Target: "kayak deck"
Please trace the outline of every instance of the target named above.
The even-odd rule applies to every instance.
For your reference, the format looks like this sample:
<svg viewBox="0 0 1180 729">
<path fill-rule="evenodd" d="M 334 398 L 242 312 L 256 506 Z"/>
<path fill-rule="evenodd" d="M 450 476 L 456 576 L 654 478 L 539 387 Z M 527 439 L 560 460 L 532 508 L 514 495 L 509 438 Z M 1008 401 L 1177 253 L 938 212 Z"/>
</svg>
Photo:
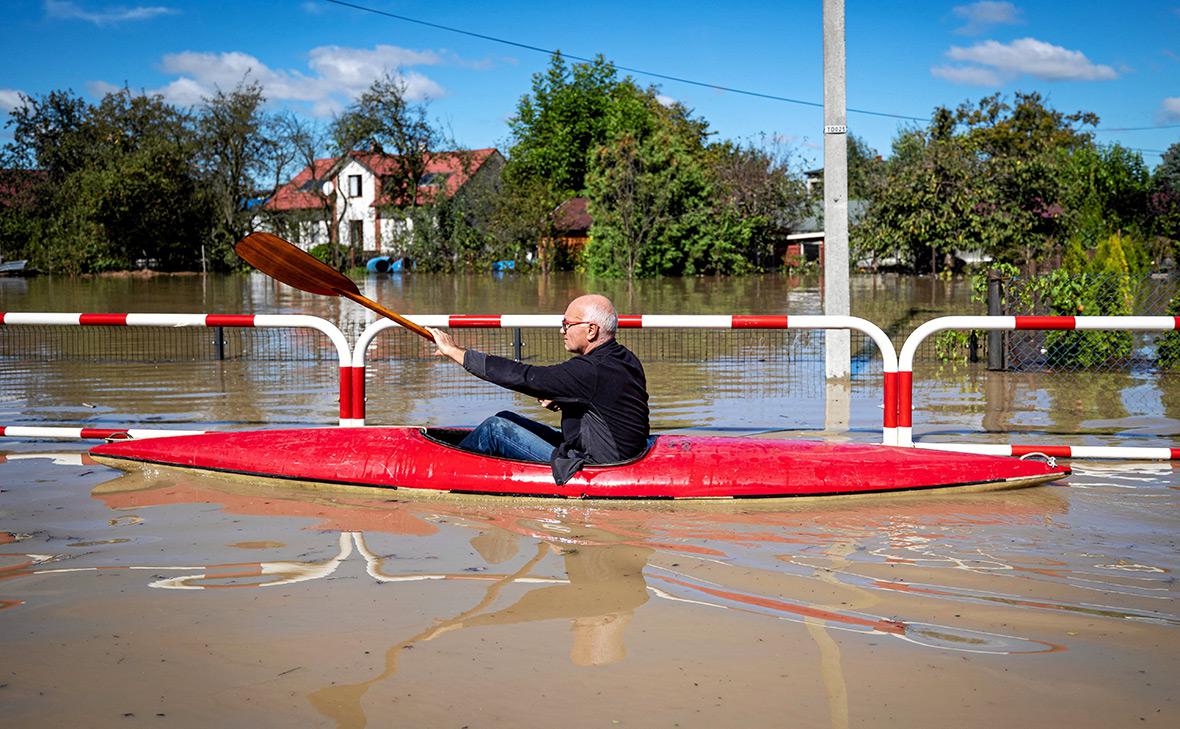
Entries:
<svg viewBox="0 0 1180 729">
<path fill-rule="evenodd" d="M 880 493 L 928 489 L 989 490 L 1033 485 L 1067 476 L 1070 469 L 1037 461 L 866 444 L 843 444 L 818 441 L 660 435 L 644 455 L 623 464 L 587 466 L 564 485 L 555 485 L 549 465 L 476 454 L 451 445 L 463 431 L 404 427 L 364 427 L 229 432 L 114 442 L 92 448 L 91 455 L 102 462 L 124 470 L 151 465 L 319 483 L 485 495 L 610 499 L 685 499 L 770 498 Z"/>
</svg>

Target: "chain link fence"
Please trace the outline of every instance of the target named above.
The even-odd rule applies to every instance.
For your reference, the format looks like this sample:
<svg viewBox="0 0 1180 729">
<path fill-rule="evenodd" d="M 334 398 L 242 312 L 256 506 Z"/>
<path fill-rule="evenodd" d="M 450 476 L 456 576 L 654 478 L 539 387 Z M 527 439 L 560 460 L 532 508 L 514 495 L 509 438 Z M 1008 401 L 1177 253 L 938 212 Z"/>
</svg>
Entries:
<svg viewBox="0 0 1180 729">
<path fill-rule="evenodd" d="M 1112 274 L 1080 274 L 1069 277 L 1018 278 L 1004 283 L 1002 305 L 1005 315 L 1120 316 L 1149 316 L 1180 315 L 1180 276 L 1165 274 L 1152 274 L 1140 277 Z M 1006 368 L 1013 371 L 1146 370 L 1156 369 L 1169 371 L 1180 369 L 1180 332 L 1078 331 L 1051 331 L 1023 330 L 1005 333 Z"/>
</svg>

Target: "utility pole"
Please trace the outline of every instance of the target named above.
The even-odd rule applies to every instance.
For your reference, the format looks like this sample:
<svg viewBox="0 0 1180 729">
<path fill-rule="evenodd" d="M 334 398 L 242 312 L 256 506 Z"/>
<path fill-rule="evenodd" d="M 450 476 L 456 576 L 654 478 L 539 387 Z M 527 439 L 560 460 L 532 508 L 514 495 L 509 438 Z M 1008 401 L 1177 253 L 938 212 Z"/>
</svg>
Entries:
<svg viewBox="0 0 1180 729">
<path fill-rule="evenodd" d="M 824 256 L 823 289 L 824 314 L 830 316 L 846 316 L 850 313 L 847 182 L 847 152 L 845 42 L 845 15 L 844 0 L 823 0 L 824 70 Z M 848 330 L 826 330 L 825 335 L 826 378 L 846 378 L 850 372 L 850 338 Z"/>
</svg>

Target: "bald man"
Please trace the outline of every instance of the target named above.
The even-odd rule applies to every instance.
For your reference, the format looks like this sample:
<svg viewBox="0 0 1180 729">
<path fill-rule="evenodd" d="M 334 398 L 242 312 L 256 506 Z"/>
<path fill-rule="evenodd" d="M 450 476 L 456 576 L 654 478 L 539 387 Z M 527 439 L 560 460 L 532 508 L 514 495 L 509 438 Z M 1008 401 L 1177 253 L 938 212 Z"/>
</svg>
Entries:
<svg viewBox="0 0 1180 729">
<path fill-rule="evenodd" d="M 533 366 L 458 346 L 447 332 L 431 328 L 439 354 L 457 362 L 474 375 L 495 384 L 537 398 L 543 406 L 562 413 L 560 430 L 506 410 L 486 419 L 459 444 L 461 448 L 518 460 L 550 462 L 556 484 L 563 484 L 586 464 L 619 463 L 641 455 L 647 447 L 649 432 L 648 398 L 644 369 L 636 356 L 615 340 L 618 318 L 611 300 L 601 295 L 584 295 L 573 300 L 566 308 L 561 327 L 566 350 L 576 356 L 554 366 Z"/>
</svg>

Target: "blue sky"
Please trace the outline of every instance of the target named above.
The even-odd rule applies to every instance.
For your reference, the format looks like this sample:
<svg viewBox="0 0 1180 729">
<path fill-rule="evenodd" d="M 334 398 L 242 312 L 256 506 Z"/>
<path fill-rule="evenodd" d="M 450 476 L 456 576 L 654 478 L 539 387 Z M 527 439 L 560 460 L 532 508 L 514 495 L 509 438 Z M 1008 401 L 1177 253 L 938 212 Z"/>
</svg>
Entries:
<svg viewBox="0 0 1180 729">
<path fill-rule="evenodd" d="M 206 2 L 172 0 L 9 0 L 0 34 L 0 114 L 6 115 L 23 93 L 36 95 L 65 87 L 96 101 L 105 90 L 124 86 L 162 94 L 179 105 L 194 104 L 217 88 L 232 88 L 247 71 L 263 84 L 272 105 L 328 120 L 384 70 L 401 72 L 415 98 L 429 99 L 430 113 L 466 147 L 509 146 L 508 118 L 548 60 L 544 53 L 387 17 L 321 0 Z M 1099 140 L 1140 149 L 1153 168 L 1166 148 L 1180 140 L 1180 0 L 1151 0 L 1121 4 L 1104 1 L 921 2 L 846 0 L 848 108 L 925 119 L 937 105 L 955 106 L 996 92 L 1039 91 L 1060 112 L 1093 111 L 1101 117 Z M 357 5 L 526 45 L 588 58 L 600 52 L 620 66 L 814 104 L 822 102 L 822 0 L 695 2 L 661 0 L 567 4 L 523 1 L 351 0 Z M 663 95 L 682 102 L 708 121 L 718 137 L 739 140 L 765 135 L 791 146 L 803 162 L 822 162 L 822 111 L 815 107 L 632 74 L 641 84 L 658 84 Z M 884 155 L 904 120 L 850 111 L 848 127 Z"/>
</svg>

